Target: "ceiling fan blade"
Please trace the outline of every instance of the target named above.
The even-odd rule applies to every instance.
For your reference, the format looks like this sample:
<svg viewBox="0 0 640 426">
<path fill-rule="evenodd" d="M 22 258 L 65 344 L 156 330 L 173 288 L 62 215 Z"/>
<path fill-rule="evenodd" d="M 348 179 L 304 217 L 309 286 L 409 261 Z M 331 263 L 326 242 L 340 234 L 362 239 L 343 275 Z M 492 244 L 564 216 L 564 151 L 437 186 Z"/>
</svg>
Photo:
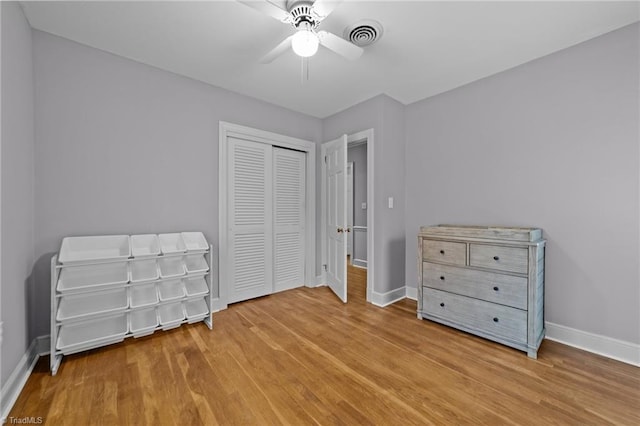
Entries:
<svg viewBox="0 0 640 426">
<path fill-rule="evenodd" d="M 271 62 L 291 48 L 292 40 L 293 36 L 289 36 L 284 40 L 277 46 L 264 56 L 260 61 L 260 63 L 265 64 L 271 63 Z"/>
<path fill-rule="evenodd" d="M 280 8 L 267 0 L 237 0 L 238 2 L 243 4 L 256 10 L 261 12 L 266 15 L 270 16 L 282 22 L 286 22 L 289 20 L 290 16 L 288 12 Z"/>
<path fill-rule="evenodd" d="M 335 35 L 335 34 L 324 31 L 319 31 L 317 34 L 319 38 L 320 44 L 338 54 L 350 60 L 356 60 L 362 55 L 363 49 Z"/>
<path fill-rule="evenodd" d="M 316 0 L 313 5 L 313 10 L 323 19 L 329 15 L 343 0 Z"/>
</svg>

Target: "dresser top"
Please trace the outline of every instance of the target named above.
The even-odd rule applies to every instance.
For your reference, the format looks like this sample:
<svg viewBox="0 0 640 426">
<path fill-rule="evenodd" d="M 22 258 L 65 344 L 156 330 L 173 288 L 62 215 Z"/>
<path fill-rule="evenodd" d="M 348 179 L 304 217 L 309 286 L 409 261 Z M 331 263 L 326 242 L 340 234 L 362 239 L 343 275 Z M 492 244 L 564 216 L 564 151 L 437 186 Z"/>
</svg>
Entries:
<svg viewBox="0 0 640 426">
<path fill-rule="evenodd" d="M 527 242 L 534 242 L 542 239 L 542 230 L 538 228 L 522 227 L 483 226 L 482 226 L 441 224 L 434 226 L 422 226 L 420 229 L 420 236 L 443 237 L 454 237 L 488 239 Z"/>
</svg>

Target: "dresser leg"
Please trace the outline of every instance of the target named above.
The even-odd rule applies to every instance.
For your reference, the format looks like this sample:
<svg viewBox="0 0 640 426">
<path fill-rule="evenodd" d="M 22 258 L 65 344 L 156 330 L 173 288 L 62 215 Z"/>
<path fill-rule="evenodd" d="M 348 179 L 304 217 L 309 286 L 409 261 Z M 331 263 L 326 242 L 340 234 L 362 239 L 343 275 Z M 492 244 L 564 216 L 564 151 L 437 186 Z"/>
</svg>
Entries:
<svg viewBox="0 0 640 426">
<path fill-rule="evenodd" d="M 417 314 L 417 318 L 420 320 L 424 319 L 422 318 L 422 314 L 418 312 Z"/>
<path fill-rule="evenodd" d="M 528 357 L 533 359 L 537 359 L 537 351 L 538 350 L 529 348 L 527 351 L 527 353 Z"/>
</svg>

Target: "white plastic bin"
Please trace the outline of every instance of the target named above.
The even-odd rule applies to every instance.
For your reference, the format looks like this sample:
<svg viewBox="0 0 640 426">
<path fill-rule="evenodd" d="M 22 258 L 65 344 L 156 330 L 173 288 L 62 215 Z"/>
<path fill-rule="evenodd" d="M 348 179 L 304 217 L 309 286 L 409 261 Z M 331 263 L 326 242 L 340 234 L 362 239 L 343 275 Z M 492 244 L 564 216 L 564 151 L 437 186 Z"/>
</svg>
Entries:
<svg viewBox="0 0 640 426">
<path fill-rule="evenodd" d="M 57 290 L 62 293 L 96 289 L 102 287 L 121 285 L 125 284 L 129 282 L 129 276 L 126 262 L 112 263 L 88 266 L 80 266 L 66 267 L 61 270 L 57 285 Z"/>
<path fill-rule="evenodd" d="M 171 233 L 167 234 L 159 234 L 158 236 L 162 253 L 165 254 L 183 253 L 186 252 L 186 247 L 184 242 L 180 233 Z"/>
<path fill-rule="evenodd" d="M 63 239 L 58 260 L 63 264 L 76 264 L 106 261 L 122 259 L 128 259 L 131 255 L 131 249 L 130 240 L 128 235 L 114 235 L 112 236 L 95 236 L 73 237 L 67 237 Z"/>
<path fill-rule="evenodd" d="M 135 338 L 146 336 L 152 334 L 159 325 L 157 314 L 155 308 L 144 309 L 131 311 L 129 315 L 129 327 L 130 331 Z"/>
<path fill-rule="evenodd" d="M 172 278 L 179 277 L 185 274 L 185 267 L 184 262 L 182 257 L 170 257 L 168 258 L 163 258 L 159 259 L 158 263 L 160 268 L 160 278 Z"/>
<path fill-rule="evenodd" d="M 185 294 L 184 290 L 184 286 L 181 280 L 168 280 L 166 281 L 162 281 L 158 283 L 158 289 L 160 301 L 169 301 L 183 298 Z"/>
<path fill-rule="evenodd" d="M 157 280 L 159 277 L 159 273 L 156 259 L 148 259 L 146 260 L 135 260 L 130 262 L 131 280 L 132 283 Z"/>
<path fill-rule="evenodd" d="M 186 247 L 186 250 L 190 253 L 202 253 L 206 251 L 209 247 L 209 246 L 202 232 L 182 232 L 181 235 Z"/>
<path fill-rule="evenodd" d="M 173 303 L 161 305 L 158 308 L 158 312 L 159 322 L 163 330 L 168 330 L 179 326 L 185 317 L 182 302 L 176 302 L 178 303 Z"/>
<path fill-rule="evenodd" d="M 184 301 L 184 309 L 187 320 L 189 324 L 203 320 L 208 314 L 208 310 L 206 302 L 204 298 L 199 299 Z"/>
<path fill-rule="evenodd" d="M 96 347 L 118 342 L 123 341 L 128 329 L 126 312 L 113 316 L 105 317 L 61 326 L 59 335 L 56 344 L 56 348 L 66 355 Z"/>
<path fill-rule="evenodd" d="M 185 291 L 187 297 L 191 297 L 204 295 L 208 294 L 209 290 L 207 283 L 203 275 L 199 277 L 190 278 L 184 279 Z"/>
<path fill-rule="evenodd" d="M 56 316 L 57 321 L 63 321 L 85 317 L 89 315 L 100 314 L 125 310 L 128 306 L 127 290 L 125 287 L 116 289 L 104 291 L 66 295 L 60 298 L 60 302 Z"/>
<path fill-rule="evenodd" d="M 135 258 L 157 257 L 160 253 L 160 245 L 157 234 L 143 234 L 141 235 L 134 235 L 130 236 L 132 255 Z"/>
<path fill-rule="evenodd" d="M 209 271 L 209 266 L 206 261 L 204 256 L 200 254 L 190 255 L 185 256 L 185 265 L 187 274 L 199 273 L 203 273 Z"/>
<path fill-rule="evenodd" d="M 153 305 L 158 303 L 159 301 L 155 283 L 151 283 L 147 284 L 142 284 L 130 287 L 130 304 L 131 308 L 138 308 Z"/>
</svg>

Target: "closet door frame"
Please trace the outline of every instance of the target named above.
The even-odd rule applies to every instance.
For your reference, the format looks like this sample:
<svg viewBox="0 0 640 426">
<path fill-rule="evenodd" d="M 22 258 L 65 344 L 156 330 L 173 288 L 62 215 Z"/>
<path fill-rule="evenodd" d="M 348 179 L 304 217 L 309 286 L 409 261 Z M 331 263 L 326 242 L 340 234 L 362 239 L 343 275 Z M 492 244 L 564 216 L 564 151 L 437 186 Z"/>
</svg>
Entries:
<svg viewBox="0 0 640 426">
<path fill-rule="evenodd" d="M 229 169 L 227 161 L 228 155 L 228 138 L 232 137 L 279 147 L 297 150 L 305 153 L 305 180 L 306 184 L 305 191 L 305 280 L 304 285 L 308 287 L 315 287 L 316 240 L 315 236 L 316 228 L 315 210 L 316 200 L 315 178 L 316 158 L 316 144 L 313 142 L 236 124 L 219 121 L 219 150 L 218 154 L 219 174 L 218 197 L 219 231 L 218 265 L 214 265 L 217 271 L 217 282 L 212 284 L 212 308 L 214 312 L 227 308 L 228 302 L 228 251 L 228 173 Z"/>
</svg>

